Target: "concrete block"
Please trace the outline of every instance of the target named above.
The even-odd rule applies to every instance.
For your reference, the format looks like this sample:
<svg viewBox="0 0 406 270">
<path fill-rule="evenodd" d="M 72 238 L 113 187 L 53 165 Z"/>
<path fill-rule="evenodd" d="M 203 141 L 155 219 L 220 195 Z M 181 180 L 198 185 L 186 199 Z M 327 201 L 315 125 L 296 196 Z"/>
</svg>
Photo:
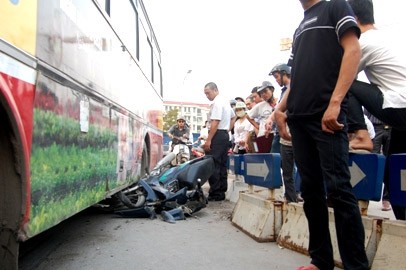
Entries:
<svg viewBox="0 0 406 270">
<path fill-rule="evenodd" d="M 232 224 L 254 239 L 259 242 L 265 242 L 276 241 L 276 239 L 282 226 L 285 211 L 283 202 L 269 199 L 269 193 L 265 192 L 254 192 L 252 193 L 240 192 L 239 197 L 232 214 Z"/>
<path fill-rule="evenodd" d="M 277 243 L 281 246 L 304 254 L 308 255 L 308 245 L 309 241 L 308 224 L 303 208 L 303 204 L 295 203 L 290 203 L 287 207 L 287 214 L 280 232 L 277 238 Z M 375 254 L 378 238 L 376 234 L 377 233 L 376 226 L 376 220 L 368 217 L 362 217 L 365 231 L 365 244 L 368 257 L 371 261 Z M 338 248 L 335 225 L 334 212 L 332 208 L 329 208 L 329 226 L 333 250 L 334 260 L 337 267 L 343 268 L 341 259 Z"/>
<path fill-rule="evenodd" d="M 371 270 L 401 269 L 405 269 L 406 263 L 406 222 L 404 221 L 394 221 L 384 220 L 382 223 L 382 235 L 380 240 L 378 246 L 375 257 L 372 264 Z"/>
<path fill-rule="evenodd" d="M 287 207 L 287 213 L 283 225 L 277 238 L 277 243 L 281 246 L 304 254 L 308 255 L 308 245 L 309 241 L 308 226 L 307 220 L 301 204 L 295 203 L 290 203 Z"/>
<path fill-rule="evenodd" d="M 238 201 L 240 192 L 248 191 L 248 186 L 243 180 L 241 181 L 236 180 L 234 181 L 229 181 L 229 186 L 226 195 L 226 199 L 230 201 L 235 203 Z"/>
</svg>

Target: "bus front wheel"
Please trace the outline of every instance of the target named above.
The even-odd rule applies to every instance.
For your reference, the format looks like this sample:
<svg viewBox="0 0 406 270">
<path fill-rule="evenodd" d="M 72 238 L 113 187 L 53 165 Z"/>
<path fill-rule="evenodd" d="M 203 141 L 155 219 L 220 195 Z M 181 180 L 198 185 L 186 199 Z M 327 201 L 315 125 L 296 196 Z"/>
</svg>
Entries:
<svg viewBox="0 0 406 270">
<path fill-rule="evenodd" d="M 19 224 L 23 211 L 22 187 L 21 166 L 20 158 L 16 157 L 21 154 L 21 145 L 17 140 L 6 112 L 4 108 L 0 106 L 0 123 L 2 123 L 0 130 L 0 188 L 0 269 L 18 269 L 18 264 L 19 242 L 17 239 L 17 235 Z"/>
</svg>

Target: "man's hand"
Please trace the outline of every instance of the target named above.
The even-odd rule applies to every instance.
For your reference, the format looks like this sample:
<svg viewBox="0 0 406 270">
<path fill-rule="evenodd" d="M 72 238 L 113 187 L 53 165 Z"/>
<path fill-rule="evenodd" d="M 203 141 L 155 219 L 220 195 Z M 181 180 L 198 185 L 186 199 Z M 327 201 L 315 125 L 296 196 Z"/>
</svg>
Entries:
<svg viewBox="0 0 406 270">
<path fill-rule="evenodd" d="M 287 123 L 287 114 L 279 110 L 275 110 L 274 113 L 275 120 L 277 124 L 279 131 L 279 136 L 286 140 L 291 141 L 291 136 L 286 127 Z"/>
<path fill-rule="evenodd" d="M 338 104 L 334 104 L 330 103 L 325 112 L 321 121 L 322 129 L 325 132 L 333 134 L 336 131 L 343 129 L 344 125 L 338 122 L 337 119 L 340 112 L 340 105 Z"/>
<path fill-rule="evenodd" d="M 205 151 L 205 152 L 209 152 L 211 149 L 211 141 L 207 140 L 206 140 L 204 144 L 201 146 Z"/>
</svg>

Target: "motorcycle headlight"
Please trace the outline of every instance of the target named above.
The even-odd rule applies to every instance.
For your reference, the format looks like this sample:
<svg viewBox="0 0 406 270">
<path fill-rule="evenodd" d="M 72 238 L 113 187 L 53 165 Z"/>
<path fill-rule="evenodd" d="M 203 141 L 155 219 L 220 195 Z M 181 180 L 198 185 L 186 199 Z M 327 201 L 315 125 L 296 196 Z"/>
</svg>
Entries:
<svg viewBox="0 0 406 270">
<path fill-rule="evenodd" d="M 170 183 L 167 183 L 165 188 L 169 191 L 171 192 L 175 192 L 179 190 L 179 186 L 178 181 L 177 179 L 173 179 L 175 180 L 168 182 Z"/>
</svg>

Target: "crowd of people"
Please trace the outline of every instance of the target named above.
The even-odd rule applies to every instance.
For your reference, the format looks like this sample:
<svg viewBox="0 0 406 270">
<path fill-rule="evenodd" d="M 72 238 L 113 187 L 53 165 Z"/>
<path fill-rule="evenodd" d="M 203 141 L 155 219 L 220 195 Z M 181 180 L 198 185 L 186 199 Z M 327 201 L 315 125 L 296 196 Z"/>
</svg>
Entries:
<svg viewBox="0 0 406 270">
<path fill-rule="evenodd" d="M 308 221 L 310 265 L 299 267 L 298 270 L 334 269 L 334 263 L 328 218 L 328 208 L 333 206 L 339 251 L 345 269 L 369 269 L 369 263 L 364 249 L 365 235 L 357 199 L 352 190 L 348 161 L 350 152 L 365 153 L 375 152 L 388 155 L 406 152 L 404 140 L 406 133 L 406 63 L 400 61 L 398 52 L 386 41 L 391 39 L 375 26 L 372 0 L 300 0 L 304 13 L 304 18 L 295 32 L 290 57 L 286 63 L 275 65 L 269 73 L 282 88 L 279 99 L 274 96 L 274 86 L 268 81 L 254 87 L 246 98 L 237 97 L 230 101 L 220 95 L 216 84 L 212 82 L 205 85 L 204 93 L 212 103 L 207 122 L 208 131 L 203 147 L 207 154 L 214 155 L 216 170 L 209 180 L 210 185 L 209 200 L 224 200 L 227 187 L 227 154 L 230 149 L 237 154 L 254 153 L 280 153 L 281 157 L 286 202 L 295 202 L 304 199 L 303 207 Z M 393 210 L 397 219 L 405 219 L 405 207 L 391 206 L 389 190 L 389 163 L 387 158 L 385 170 L 384 191 L 382 210 Z M 295 166 L 301 178 L 300 195 L 295 190 Z M 368 82 L 357 81 L 357 73 L 365 71 Z"/>
</svg>

